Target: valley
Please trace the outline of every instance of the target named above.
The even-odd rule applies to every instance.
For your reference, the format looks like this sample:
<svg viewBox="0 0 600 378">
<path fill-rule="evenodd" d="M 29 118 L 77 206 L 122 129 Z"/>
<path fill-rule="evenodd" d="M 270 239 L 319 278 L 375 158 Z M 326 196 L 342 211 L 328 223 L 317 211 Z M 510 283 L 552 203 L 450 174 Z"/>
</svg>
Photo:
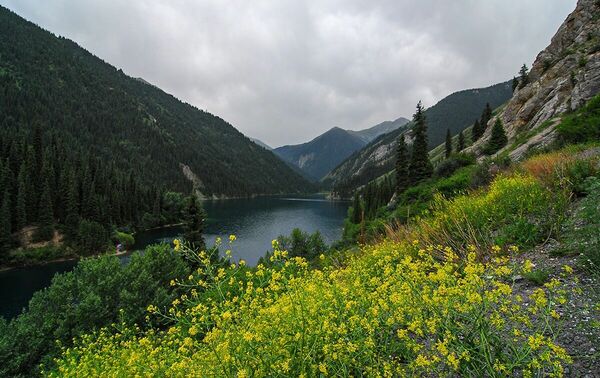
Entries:
<svg viewBox="0 0 600 378">
<path fill-rule="evenodd" d="M 0 376 L 13 377 L 328 377 L 600 377 L 600 99 L 600 1 L 574 0 L 570 3 L 438 3 L 421 12 L 408 0 L 383 4 L 236 4 L 143 4 L 35 4 L 0 0 L 0 327 Z M 117 25 L 128 15 L 132 25 Z M 79 41 L 53 34 L 54 29 Z"/>
</svg>

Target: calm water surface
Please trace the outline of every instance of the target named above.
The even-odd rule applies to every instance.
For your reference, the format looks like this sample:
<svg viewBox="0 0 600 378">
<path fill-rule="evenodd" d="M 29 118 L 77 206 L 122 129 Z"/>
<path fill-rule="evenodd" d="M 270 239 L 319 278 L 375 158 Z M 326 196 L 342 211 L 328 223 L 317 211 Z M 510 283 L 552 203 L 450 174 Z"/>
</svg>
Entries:
<svg viewBox="0 0 600 378">
<path fill-rule="evenodd" d="M 235 234 L 237 239 L 233 246 L 233 256 L 235 260 L 243 259 L 252 266 L 270 249 L 271 241 L 279 235 L 288 234 L 296 227 L 309 232 L 320 231 L 327 243 L 338 240 L 342 234 L 343 222 L 349 203 L 329 201 L 319 196 L 302 198 L 276 197 L 264 197 L 252 199 L 242 199 L 204 202 L 204 207 L 208 215 L 205 236 L 208 245 L 212 245 L 217 237 L 221 237 L 226 246 L 229 234 Z M 76 261 L 65 261 L 32 267 L 16 269 L 0 272 L 0 316 L 8 318 L 17 315 L 30 299 L 34 292 L 48 286 L 54 274 L 72 270 Z M 146 231 L 137 235 L 135 249 L 142 249 L 151 244 L 163 242 L 170 242 L 181 234 L 181 229 L 177 227 Z M 121 256 L 122 261 L 128 261 L 130 256 Z"/>
</svg>

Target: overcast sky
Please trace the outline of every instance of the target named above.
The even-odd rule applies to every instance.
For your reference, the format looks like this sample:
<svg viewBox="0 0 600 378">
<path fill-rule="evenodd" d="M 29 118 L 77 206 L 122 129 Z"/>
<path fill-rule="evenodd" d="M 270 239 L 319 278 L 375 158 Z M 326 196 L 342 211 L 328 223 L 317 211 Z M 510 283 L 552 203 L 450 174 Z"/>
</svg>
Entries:
<svg viewBox="0 0 600 378">
<path fill-rule="evenodd" d="M 134 77 L 141 77 L 183 100 L 224 118 L 245 134 L 275 146 L 304 142 L 334 126 L 357 130 L 402 116 L 410 118 L 419 98 L 428 107 L 456 90 L 487 86 L 511 78 L 523 62 L 530 66 L 537 53 L 546 46 L 561 23 L 575 7 L 576 0 L 384 0 L 380 1 L 330 0 L 252 0 L 0 0 L 1 4 L 52 32 L 72 39 L 88 50 Z"/>
</svg>

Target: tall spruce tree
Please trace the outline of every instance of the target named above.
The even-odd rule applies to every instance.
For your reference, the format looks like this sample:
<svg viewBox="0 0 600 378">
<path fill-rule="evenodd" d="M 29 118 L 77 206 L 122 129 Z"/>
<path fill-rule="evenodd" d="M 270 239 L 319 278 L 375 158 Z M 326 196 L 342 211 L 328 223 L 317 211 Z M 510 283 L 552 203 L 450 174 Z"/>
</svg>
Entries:
<svg viewBox="0 0 600 378">
<path fill-rule="evenodd" d="M 445 157 L 448 158 L 451 156 L 452 152 L 452 137 L 450 131 L 450 129 L 447 129 L 445 144 Z"/>
<path fill-rule="evenodd" d="M 519 85 L 519 79 L 518 81 L 517 77 L 513 77 L 512 82 L 512 91 L 514 92 L 517 88 Z"/>
<path fill-rule="evenodd" d="M 42 240 L 47 240 L 52 238 L 54 231 L 53 222 L 54 224 L 53 209 L 52 200 L 48 180 L 44 180 L 42 187 L 42 193 L 40 198 L 39 207 L 39 226 L 37 234 L 38 238 Z"/>
<path fill-rule="evenodd" d="M 462 129 L 459 133 L 458 138 L 457 152 L 464 150 L 465 146 L 465 139 Z"/>
<path fill-rule="evenodd" d="M 11 213 L 11 206 L 10 193 L 8 190 L 4 190 L 3 196 L 0 207 L 0 252 L 6 252 L 11 249 L 12 245 L 12 236 Z"/>
<path fill-rule="evenodd" d="M 429 159 L 428 150 L 427 128 L 423 105 L 420 100 L 416 107 L 416 111 L 413 117 L 414 126 L 413 131 L 414 138 L 412 148 L 411 161 L 409 167 L 410 184 L 413 185 L 418 183 L 430 177 L 433 172 L 433 167 Z"/>
<path fill-rule="evenodd" d="M 486 105 L 483 110 L 480 119 L 480 129 L 479 127 L 480 133 L 480 138 L 484 134 L 487 128 L 487 126 L 492 116 L 492 110 L 489 103 L 486 103 Z"/>
<path fill-rule="evenodd" d="M 484 150 L 486 154 L 490 155 L 498 151 L 506 145 L 508 141 L 503 125 L 500 119 L 501 118 L 497 118 L 492 129 L 491 136 Z"/>
<path fill-rule="evenodd" d="M 396 178 L 395 193 L 400 194 L 406 190 L 409 186 L 410 181 L 409 176 L 409 160 L 407 148 L 404 134 L 401 134 L 398 138 L 397 144 L 396 155 L 396 163 L 395 167 L 396 173 Z"/>
<path fill-rule="evenodd" d="M 529 72 L 528 68 L 526 64 L 523 64 L 520 70 L 519 71 L 519 88 L 523 88 L 524 87 L 529 83 L 529 79 L 528 76 Z"/>
<path fill-rule="evenodd" d="M 206 216 L 204 211 L 195 193 L 193 193 L 188 198 L 188 203 L 186 209 L 184 228 L 184 238 L 192 248 L 199 250 L 205 250 L 206 246 L 203 234 L 204 230 L 204 224 Z"/>
<path fill-rule="evenodd" d="M 355 193 L 352 208 L 352 223 L 356 224 L 360 224 L 362 221 L 362 212 L 363 212 L 359 193 Z"/>
<path fill-rule="evenodd" d="M 472 129 L 472 141 L 474 142 L 478 140 L 481 136 L 482 135 L 481 130 L 480 123 L 478 119 L 474 122 Z"/>
</svg>

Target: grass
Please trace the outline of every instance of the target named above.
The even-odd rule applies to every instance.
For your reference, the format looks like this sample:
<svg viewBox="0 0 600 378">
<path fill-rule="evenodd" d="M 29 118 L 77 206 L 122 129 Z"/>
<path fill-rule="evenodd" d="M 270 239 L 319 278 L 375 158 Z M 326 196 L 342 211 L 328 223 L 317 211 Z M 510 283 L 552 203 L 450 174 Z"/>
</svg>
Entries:
<svg viewBox="0 0 600 378">
<path fill-rule="evenodd" d="M 550 273 L 547 269 L 536 269 L 531 271 L 523 274 L 524 278 L 530 281 L 536 285 L 541 286 L 547 282 L 548 282 L 549 277 Z"/>
</svg>

